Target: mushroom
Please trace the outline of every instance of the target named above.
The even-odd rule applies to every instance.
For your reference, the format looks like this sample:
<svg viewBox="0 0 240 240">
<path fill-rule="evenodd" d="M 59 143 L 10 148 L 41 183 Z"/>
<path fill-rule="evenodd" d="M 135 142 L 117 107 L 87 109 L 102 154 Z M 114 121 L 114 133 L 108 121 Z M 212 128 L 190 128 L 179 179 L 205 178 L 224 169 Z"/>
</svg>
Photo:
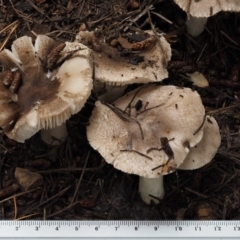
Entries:
<svg viewBox="0 0 240 240">
<path fill-rule="evenodd" d="M 69 42 L 58 44 L 52 39 L 43 35 L 38 35 L 34 46 L 31 38 L 26 36 L 19 38 L 12 43 L 12 51 L 5 49 L 0 53 L 0 62 L 2 63 L 4 70 L 1 74 L 0 89 L 0 99 L 0 125 L 8 137 L 17 141 L 22 142 L 29 138 L 42 129 L 51 129 L 58 128 L 52 131 L 57 132 L 57 137 L 62 140 L 66 137 L 66 132 L 65 121 L 73 114 L 77 113 L 84 105 L 91 92 L 92 86 L 92 63 L 91 50 L 82 44 L 76 42 L 72 43 Z M 50 139 L 51 132 L 44 132 L 43 139 Z M 5 79 L 10 79 L 9 83 Z"/>
<path fill-rule="evenodd" d="M 211 161 L 215 155 L 219 147 L 221 142 L 221 138 L 219 129 L 217 121 L 212 117 L 210 116 L 206 116 L 206 120 L 204 125 L 203 128 L 203 136 L 200 142 L 195 146 L 191 148 L 189 153 L 183 162 L 178 168 L 179 169 L 188 170 L 192 170 L 197 169 L 202 167 Z"/>
<path fill-rule="evenodd" d="M 135 37 L 141 39 L 140 41 L 131 43 L 125 38 L 121 36 L 115 39 L 117 43 L 124 50 L 120 51 L 118 48 L 111 46 L 95 36 L 93 32 L 84 31 L 80 31 L 76 37 L 76 41 L 81 42 L 92 48 L 95 66 L 94 73 L 94 79 L 103 85 L 107 85 L 106 89 L 110 88 L 110 91 L 106 90 L 107 94 L 100 96 L 100 99 L 109 102 L 108 98 L 116 99 L 122 95 L 125 89 L 127 84 L 138 83 L 158 82 L 168 77 L 167 64 L 171 57 L 171 49 L 170 45 L 163 36 L 156 37 L 152 31 L 148 31 L 141 34 L 136 34 Z"/>
<path fill-rule="evenodd" d="M 202 124 L 205 116 L 205 110 L 198 93 L 188 88 L 178 88 L 174 86 L 161 86 L 155 85 L 146 85 L 128 93 L 116 101 L 112 105 L 98 101 L 96 102 L 95 107 L 90 118 L 90 124 L 87 129 L 87 135 L 90 145 L 102 155 L 105 160 L 116 168 L 127 173 L 140 175 L 139 187 L 139 191 L 142 198 L 148 204 L 152 201 L 159 204 L 159 199 L 163 197 L 164 193 L 163 182 L 163 175 L 173 172 L 181 165 L 192 147 L 199 143 L 202 138 L 203 134 Z"/>
<path fill-rule="evenodd" d="M 221 11 L 225 11 L 238 12 L 240 11 L 240 1 L 238 0 L 200 0 L 196 1 L 188 0 L 174 0 L 174 2 L 178 4 L 180 8 L 182 8 L 188 15 L 188 19 L 186 23 L 187 27 L 188 33 L 194 37 L 198 36 L 202 33 L 208 17 L 212 16 Z"/>
</svg>

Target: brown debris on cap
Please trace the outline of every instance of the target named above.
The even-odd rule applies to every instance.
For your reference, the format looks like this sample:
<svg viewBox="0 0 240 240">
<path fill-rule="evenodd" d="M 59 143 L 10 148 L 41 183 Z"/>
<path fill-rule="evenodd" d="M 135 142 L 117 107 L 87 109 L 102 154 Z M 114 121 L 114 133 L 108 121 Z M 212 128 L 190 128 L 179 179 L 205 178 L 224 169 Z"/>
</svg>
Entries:
<svg viewBox="0 0 240 240">
<path fill-rule="evenodd" d="M 46 63 L 50 50 L 55 51 L 56 44 L 55 41 L 44 35 L 39 35 L 35 42 L 35 46 L 33 46 L 31 38 L 26 36 L 20 38 L 14 41 L 12 47 L 12 52 L 5 49 L 0 54 L 0 61 L 3 65 L 4 71 L 1 76 L 7 71 L 14 71 L 16 68 L 21 74 L 21 82 L 15 94 L 12 94 L 7 86 L 0 81 L 0 96 L 9 96 L 0 98 L 0 125 L 8 137 L 20 142 L 23 142 L 41 129 L 47 129 L 59 126 L 63 123 L 73 114 L 77 113 L 84 105 L 91 92 L 92 86 L 92 59 L 91 50 L 79 43 L 65 43 L 65 47 L 62 51 L 58 52 L 51 69 L 46 68 Z"/>
<path fill-rule="evenodd" d="M 35 50 L 39 59 L 42 61 L 44 61 L 44 60 L 48 55 L 54 47 L 56 44 L 56 42 L 51 38 L 44 35 L 38 35 L 38 36 L 35 41 Z"/>
<path fill-rule="evenodd" d="M 146 36 L 144 40 L 134 43 L 129 43 L 126 38 L 120 37 L 118 38 L 118 42 L 126 51 L 132 52 L 133 58 L 124 56 L 124 52 L 119 51 L 118 49 L 107 44 L 97 39 L 93 32 L 84 31 L 80 31 L 76 38 L 76 40 L 89 46 L 93 51 L 95 66 L 95 79 L 108 84 L 120 86 L 133 83 L 144 83 L 160 81 L 168 77 L 166 66 L 171 57 L 171 49 L 169 44 L 164 37 L 160 37 L 158 41 L 156 36 L 150 31 L 145 33 Z M 137 58 L 142 59 L 139 62 Z"/>
<path fill-rule="evenodd" d="M 163 86 L 151 85 L 139 88 L 127 94 L 119 99 L 112 105 L 103 104 L 98 101 L 90 119 L 90 124 L 87 129 L 87 135 L 89 142 L 93 148 L 100 152 L 106 161 L 114 165 L 114 167 L 125 172 L 139 175 L 148 178 L 156 178 L 160 175 L 164 175 L 176 170 L 186 157 L 189 152 L 189 148 L 194 147 L 201 139 L 204 133 L 201 127 L 205 114 L 205 110 L 198 93 L 188 88 L 178 88 L 174 86 Z"/>
<path fill-rule="evenodd" d="M 175 3 L 179 5 L 179 7 L 192 16 L 197 17 L 209 17 L 221 11 L 229 11 L 236 12 L 240 11 L 240 1 L 238 0 L 200 0 L 196 1 L 188 0 L 174 0 Z"/>
<path fill-rule="evenodd" d="M 189 153 L 182 164 L 178 167 L 179 169 L 188 170 L 192 170 L 197 169 L 202 167 L 211 161 L 215 155 L 219 147 L 221 142 L 221 138 L 219 129 L 217 121 L 212 117 L 211 116 L 207 116 L 203 128 L 203 136 L 200 142 L 195 146 L 191 148 Z"/>
</svg>

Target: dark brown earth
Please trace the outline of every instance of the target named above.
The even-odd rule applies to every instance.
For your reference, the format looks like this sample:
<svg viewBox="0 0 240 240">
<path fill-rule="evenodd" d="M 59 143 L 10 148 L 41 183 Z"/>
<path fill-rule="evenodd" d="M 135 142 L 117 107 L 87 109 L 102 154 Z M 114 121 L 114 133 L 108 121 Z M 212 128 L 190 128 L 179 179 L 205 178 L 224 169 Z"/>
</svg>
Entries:
<svg viewBox="0 0 240 240">
<path fill-rule="evenodd" d="M 240 69 L 240 14 L 234 13 L 219 13 L 209 19 L 204 32 L 198 38 L 193 38 L 187 34 L 185 27 L 186 14 L 179 9 L 172 1 L 159 2 L 152 0 L 78 0 L 0 0 L 0 49 L 9 48 L 13 40 L 24 35 L 32 35 L 31 31 L 45 34 L 59 41 L 73 41 L 80 27 L 84 23 L 88 30 L 95 30 L 106 38 L 107 43 L 113 40 L 115 32 L 120 32 L 124 35 L 132 31 L 148 30 L 155 26 L 155 30 L 160 33 L 164 32 L 166 38 L 171 44 L 173 56 L 168 66 L 169 78 L 162 83 L 194 88 L 200 93 L 207 112 L 216 118 L 221 130 L 222 142 L 217 154 L 211 163 L 200 169 L 193 171 L 178 171 L 168 175 L 164 178 L 166 195 L 159 205 L 147 205 L 143 203 L 138 194 L 138 177 L 126 174 L 116 170 L 110 165 L 106 164 L 99 154 L 90 147 L 86 138 L 86 128 L 94 103 L 93 96 L 89 99 L 84 108 L 67 122 L 69 137 L 59 146 L 48 146 L 43 143 L 38 133 L 27 141 L 24 145 L 9 139 L 1 133 L 0 138 L 0 219 L 76 219 L 80 220 L 103 219 L 136 219 L 140 220 L 199 219 L 240 219 L 240 137 L 239 133 L 240 85 L 239 73 Z M 44 179 L 44 186 L 36 189 L 26 191 L 22 190 L 14 177 L 15 167 L 21 167 L 40 173 Z M 193 86 L 186 79 L 186 74 L 199 70 L 207 78 L 210 86 L 204 89 Z"/>
</svg>

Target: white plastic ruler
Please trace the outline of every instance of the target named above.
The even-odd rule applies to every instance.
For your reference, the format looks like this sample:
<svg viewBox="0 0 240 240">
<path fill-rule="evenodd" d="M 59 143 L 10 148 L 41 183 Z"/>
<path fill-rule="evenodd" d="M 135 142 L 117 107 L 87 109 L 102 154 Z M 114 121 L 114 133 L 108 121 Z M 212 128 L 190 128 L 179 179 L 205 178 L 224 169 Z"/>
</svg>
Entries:
<svg viewBox="0 0 240 240">
<path fill-rule="evenodd" d="M 229 239 L 240 239 L 240 221 L 129 221 L 125 220 L 121 221 L 63 221 L 33 221 L 0 221 L 0 239 L 51 239 L 79 239 L 83 240 L 96 239 L 107 239 L 105 240 L 116 239 L 133 240 L 140 239 L 165 239 L 169 240 L 174 239 L 199 239 L 197 240 L 216 239 L 222 240 Z"/>
</svg>

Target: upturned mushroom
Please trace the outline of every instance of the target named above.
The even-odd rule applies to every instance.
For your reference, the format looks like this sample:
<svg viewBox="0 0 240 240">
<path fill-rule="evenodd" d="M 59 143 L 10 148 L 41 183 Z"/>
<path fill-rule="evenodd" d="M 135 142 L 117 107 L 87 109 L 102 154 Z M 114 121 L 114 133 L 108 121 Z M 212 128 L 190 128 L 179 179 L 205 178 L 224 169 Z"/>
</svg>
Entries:
<svg viewBox="0 0 240 240">
<path fill-rule="evenodd" d="M 219 12 L 222 11 L 240 12 L 240 1 L 238 0 L 200 0 L 196 1 L 186 0 L 174 0 L 174 2 L 178 4 L 180 8 L 182 8 L 188 15 L 188 19 L 186 23 L 188 32 L 191 35 L 195 37 L 199 35 L 203 32 L 205 24 L 207 23 L 207 18 L 214 15 Z"/>
<path fill-rule="evenodd" d="M 58 44 L 52 39 L 43 35 L 38 35 L 34 46 L 31 38 L 26 36 L 19 38 L 12 43 L 12 51 L 5 49 L 0 53 L 0 62 L 4 69 L 0 76 L 2 81 L 0 81 L 0 125 L 8 137 L 22 143 L 41 129 L 54 130 L 51 132 L 44 132 L 43 137 L 48 143 L 51 136 L 55 136 L 61 140 L 66 137 L 66 132 L 65 121 L 73 114 L 77 113 L 84 105 L 91 92 L 92 86 L 92 63 L 91 50 L 82 44 L 76 42 L 72 43 L 69 42 Z"/>
<path fill-rule="evenodd" d="M 127 84 L 140 83 L 159 82 L 168 77 L 167 66 L 168 61 L 171 59 L 171 49 L 170 45 L 163 36 L 158 37 L 151 31 L 147 31 L 143 33 L 127 36 L 130 38 L 139 39 L 139 41 L 129 42 L 127 37 L 120 36 L 115 39 L 117 44 L 122 49 L 121 51 L 116 47 L 114 47 L 95 36 L 93 32 L 85 31 L 80 31 L 76 37 L 76 41 L 81 42 L 92 48 L 95 66 L 94 69 L 94 79 L 98 82 L 94 85 L 98 92 L 100 92 L 101 85 L 104 93 L 99 93 L 101 101 L 102 100 L 109 102 L 120 97 L 125 89 Z"/>
<path fill-rule="evenodd" d="M 159 204 L 159 199 L 164 197 L 163 175 L 173 172 L 183 163 L 188 154 L 190 149 L 197 145 L 201 140 L 203 135 L 203 124 L 205 117 L 205 110 L 198 93 L 188 88 L 180 88 L 173 86 L 146 85 L 128 93 L 116 101 L 111 105 L 97 101 L 90 120 L 90 124 L 87 129 L 87 135 L 90 145 L 102 155 L 105 160 L 116 168 L 127 173 L 140 175 L 139 187 L 139 191 L 142 198 L 148 204 L 152 201 Z"/>
</svg>

